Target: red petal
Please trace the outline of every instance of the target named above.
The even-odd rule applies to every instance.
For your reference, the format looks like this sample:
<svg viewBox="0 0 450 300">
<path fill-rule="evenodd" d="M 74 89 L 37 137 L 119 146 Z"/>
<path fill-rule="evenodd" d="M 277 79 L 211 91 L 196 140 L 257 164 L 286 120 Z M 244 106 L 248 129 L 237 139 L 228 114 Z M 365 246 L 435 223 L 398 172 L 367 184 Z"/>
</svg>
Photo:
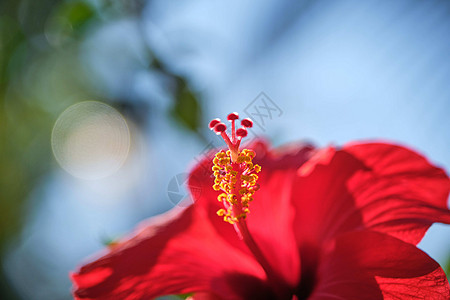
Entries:
<svg viewBox="0 0 450 300">
<path fill-rule="evenodd" d="M 224 239 L 229 238 L 239 242 L 234 236 L 218 236 L 205 216 L 201 211 L 195 210 L 195 206 L 191 206 L 182 212 L 170 217 L 166 216 L 159 217 L 144 228 L 135 236 L 112 247 L 108 253 L 99 259 L 80 268 L 78 273 L 71 275 L 76 287 L 74 294 L 78 299 L 150 299 L 162 295 L 212 291 L 221 295 L 229 295 L 236 298 L 244 297 L 237 292 L 237 286 L 249 284 L 248 288 L 257 285 L 264 286 L 265 275 L 261 268 L 253 258 L 229 245 Z"/>
<path fill-rule="evenodd" d="M 297 168 L 310 157 L 313 147 L 307 144 L 299 144 L 287 146 L 270 152 L 265 143 L 259 141 L 244 148 L 253 149 L 256 153 L 254 162 L 263 166 L 258 181 L 261 187 L 259 191 L 255 193 L 254 201 L 250 203 L 250 213 L 246 219 L 250 232 L 271 265 L 283 278 L 289 285 L 294 286 L 299 282 L 300 264 L 297 245 L 293 230 L 294 212 L 290 198 L 293 182 Z M 219 192 L 212 190 L 213 180 L 211 176 L 212 158 L 208 157 L 191 174 L 189 185 L 201 188 L 202 193 L 197 193 L 196 203 L 207 211 L 209 216 L 217 231 L 221 234 L 233 232 L 233 227 L 226 223 L 216 215 L 216 211 L 220 208 L 219 203 L 216 199 Z"/>
<path fill-rule="evenodd" d="M 351 194 L 347 189 L 347 181 L 357 173 L 365 169 L 365 166 L 359 161 L 347 153 L 341 151 L 337 152 L 332 148 L 327 148 L 319 152 L 299 169 L 292 194 L 292 202 L 296 211 L 295 226 L 296 234 L 301 247 L 319 247 L 322 242 L 333 238 L 340 233 L 364 227 L 360 213 Z M 316 252 L 313 248 L 312 253 Z"/>
<path fill-rule="evenodd" d="M 344 148 L 345 151 L 351 154 L 370 168 L 370 172 L 356 176 L 348 182 L 348 186 L 357 201 L 357 206 L 361 209 L 366 226 L 370 227 L 378 231 L 388 233 L 405 241 L 416 244 L 420 241 L 431 224 L 435 222 L 450 223 L 450 212 L 447 208 L 447 201 L 450 189 L 450 181 L 446 173 L 441 169 L 433 166 L 422 156 L 412 151 L 402 147 L 384 144 L 367 144 L 351 145 Z"/>
<path fill-rule="evenodd" d="M 450 288 L 444 272 L 436 262 L 423 252 L 414 246 L 384 234 L 368 231 L 347 233 L 338 238 L 332 250 L 323 256 L 319 269 L 316 286 L 310 299 L 322 299 L 328 297 L 339 299 L 450 299 Z"/>
<path fill-rule="evenodd" d="M 450 213 L 446 206 L 449 189 L 449 180 L 444 171 L 431 165 L 425 158 L 403 147 L 385 144 L 363 144 L 345 147 L 341 152 L 330 148 L 319 153 L 299 169 L 292 200 L 296 209 L 296 227 L 298 239 L 302 245 L 318 245 L 320 241 L 330 239 L 343 232 L 366 228 L 390 234 L 410 243 L 418 243 L 429 226 L 434 222 L 450 223 Z"/>
</svg>

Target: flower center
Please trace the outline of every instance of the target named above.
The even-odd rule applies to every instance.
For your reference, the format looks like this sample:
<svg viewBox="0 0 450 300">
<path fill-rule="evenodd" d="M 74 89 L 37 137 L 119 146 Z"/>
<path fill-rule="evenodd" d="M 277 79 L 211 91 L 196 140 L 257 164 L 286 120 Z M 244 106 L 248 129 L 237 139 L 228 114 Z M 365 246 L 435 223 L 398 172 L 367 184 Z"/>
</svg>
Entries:
<svg viewBox="0 0 450 300">
<path fill-rule="evenodd" d="M 224 208 L 218 209 L 217 214 L 223 217 L 225 221 L 233 225 L 241 219 L 246 217 L 249 212 L 249 204 L 253 199 L 254 193 L 260 188 L 256 182 L 258 177 L 255 173 L 260 172 L 261 168 L 259 165 L 255 165 L 251 162 L 255 155 L 254 151 L 247 149 L 239 150 L 240 143 L 243 137 L 247 136 L 247 128 L 252 128 L 253 122 L 249 119 L 243 119 L 241 122 L 242 127 L 236 130 L 235 121 L 239 119 L 238 113 L 230 113 L 227 118 L 231 123 L 231 139 L 226 132 L 227 126 L 218 119 L 215 119 L 210 122 L 210 128 L 223 138 L 229 148 L 228 152 L 223 150 L 217 153 L 213 161 L 214 165 L 212 169 L 214 171 L 215 181 L 213 187 L 214 190 L 223 192 L 218 197 L 218 201 L 222 203 Z"/>
</svg>

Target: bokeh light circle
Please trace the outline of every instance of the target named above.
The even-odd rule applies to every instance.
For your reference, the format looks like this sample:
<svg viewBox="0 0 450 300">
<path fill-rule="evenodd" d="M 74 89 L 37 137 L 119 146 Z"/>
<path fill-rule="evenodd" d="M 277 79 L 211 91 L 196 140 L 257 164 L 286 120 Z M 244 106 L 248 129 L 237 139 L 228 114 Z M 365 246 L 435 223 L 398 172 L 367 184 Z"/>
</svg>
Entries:
<svg viewBox="0 0 450 300">
<path fill-rule="evenodd" d="M 85 101 L 73 105 L 66 109 L 58 118 L 53 128 L 51 142 L 54 155 L 56 159 L 62 168 L 72 175 L 79 178 L 92 180 L 104 178 L 117 172 L 126 160 L 129 152 L 130 144 L 130 132 L 125 119 L 119 112 L 107 104 L 95 101 Z"/>
</svg>

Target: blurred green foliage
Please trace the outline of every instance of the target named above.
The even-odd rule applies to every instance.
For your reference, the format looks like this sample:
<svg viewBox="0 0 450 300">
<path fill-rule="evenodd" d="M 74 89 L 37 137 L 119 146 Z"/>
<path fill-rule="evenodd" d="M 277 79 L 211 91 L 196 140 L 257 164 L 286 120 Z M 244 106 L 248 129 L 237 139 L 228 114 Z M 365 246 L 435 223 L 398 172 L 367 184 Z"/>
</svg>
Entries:
<svg viewBox="0 0 450 300">
<path fill-rule="evenodd" d="M 30 193 L 53 164 L 49 140 L 53 123 L 61 109 L 75 99 L 66 96 L 84 85 L 77 79 L 80 73 L 72 46 L 82 34 L 86 24 L 94 15 L 94 10 L 84 2 L 78 1 L 65 2 L 44 0 L 40 1 L 0 1 L 0 195 L 0 256 L 5 250 L 7 245 L 20 230 L 24 222 L 28 207 L 26 201 Z M 0 299 L 14 299 L 18 298 L 8 284 L 3 274 L 0 274 Z M 68 66 L 72 72 L 66 72 Z"/>
<path fill-rule="evenodd" d="M 172 97 L 173 99 L 172 108 L 170 112 L 171 118 L 181 126 L 197 134 L 199 138 L 205 140 L 201 133 L 200 127 L 202 123 L 202 109 L 200 101 L 200 96 L 190 88 L 186 79 L 176 74 L 172 73 L 170 69 L 162 62 L 159 59 L 149 48 L 148 50 L 149 54 L 152 58 L 152 62 L 150 68 L 157 70 L 166 76 L 172 78 L 174 84 Z"/>
<path fill-rule="evenodd" d="M 447 276 L 447 278 L 450 282 L 450 254 L 448 258 L 447 257 L 447 262 L 445 266 L 443 266 L 443 268 Z"/>
<path fill-rule="evenodd" d="M 201 124 L 201 117 L 202 113 L 200 104 L 196 95 L 188 87 L 185 81 L 180 78 L 176 91 L 175 100 L 172 111 L 172 115 L 174 119 L 178 121 L 185 127 L 197 133 Z"/>
<path fill-rule="evenodd" d="M 24 202 L 31 190 L 51 165 L 51 152 L 49 140 L 53 123 L 61 109 L 71 102 L 67 96 L 76 90 L 80 91 L 84 85 L 77 79 L 81 68 L 76 68 L 77 63 L 72 46 L 82 34 L 83 27 L 94 16 L 94 11 L 86 3 L 79 1 L 65 3 L 64 1 L 5 1 L 0 4 L 1 43 L 0 66 L 0 114 L 1 118 L 0 135 L 1 140 L 0 173 L 0 188 L 2 196 L 0 204 L 0 251 L 8 239 L 18 231 L 23 220 Z M 63 26 L 70 28 L 70 31 L 53 32 L 53 28 L 59 28 Z M 60 44 L 50 44 L 50 41 L 56 41 L 58 33 Z M 68 66 L 72 72 L 66 72 Z"/>
<path fill-rule="evenodd" d="M 16 236 L 23 225 L 28 208 L 26 202 L 32 189 L 43 180 L 44 176 L 54 165 L 50 143 L 52 126 L 60 113 L 71 104 L 88 99 L 101 99 L 108 102 L 108 97 L 99 93 L 79 58 L 79 44 L 89 32 L 105 23 L 123 17 L 133 17 L 138 19 L 143 5 L 142 1 L 132 1 L 106 0 L 94 2 L 83 1 L 43 0 L 2 0 L 0 4 L 0 196 L 0 260 L 8 242 Z M 191 131 L 198 132 L 202 116 L 200 103 L 195 92 L 190 89 L 186 79 L 169 71 L 152 52 L 149 48 L 154 63 L 147 67 L 157 70 L 173 81 L 171 116 L 181 125 Z M 0 271 L 0 299 L 15 299 L 13 291 L 9 287 Z"/>
</svg>

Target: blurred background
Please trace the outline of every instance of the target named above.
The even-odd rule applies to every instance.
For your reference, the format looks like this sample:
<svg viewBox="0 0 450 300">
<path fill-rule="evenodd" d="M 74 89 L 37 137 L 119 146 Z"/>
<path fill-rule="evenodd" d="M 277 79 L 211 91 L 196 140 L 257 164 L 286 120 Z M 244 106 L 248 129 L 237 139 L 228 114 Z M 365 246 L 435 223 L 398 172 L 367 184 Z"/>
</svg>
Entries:
<svg viewBox="0 0 450 300">
<path fill-rule="evenodd" d="M 186 197 L 184 184 L 185 173 L 206 151 L 221 143 L 207 128 L 208 121 L 234 111 L 254 119 L 256 125 L 249 137 L 266 136 L 277 146 L 290 141 L 306 139 L 320 146 L 364 139 L 381 138 L 407 145 L 426 155 L 434 163 L 450 171 L 450 1 L 323 1 L 276 1 L 84 0 L 0 0 L 0 299 L 71 299 L 68 272 L 110 241 L 130 231 L 139 221 L 172 208 Z M 433 225 L 420 246 L 449 272 L 450 226 Z"/>
</svg>

